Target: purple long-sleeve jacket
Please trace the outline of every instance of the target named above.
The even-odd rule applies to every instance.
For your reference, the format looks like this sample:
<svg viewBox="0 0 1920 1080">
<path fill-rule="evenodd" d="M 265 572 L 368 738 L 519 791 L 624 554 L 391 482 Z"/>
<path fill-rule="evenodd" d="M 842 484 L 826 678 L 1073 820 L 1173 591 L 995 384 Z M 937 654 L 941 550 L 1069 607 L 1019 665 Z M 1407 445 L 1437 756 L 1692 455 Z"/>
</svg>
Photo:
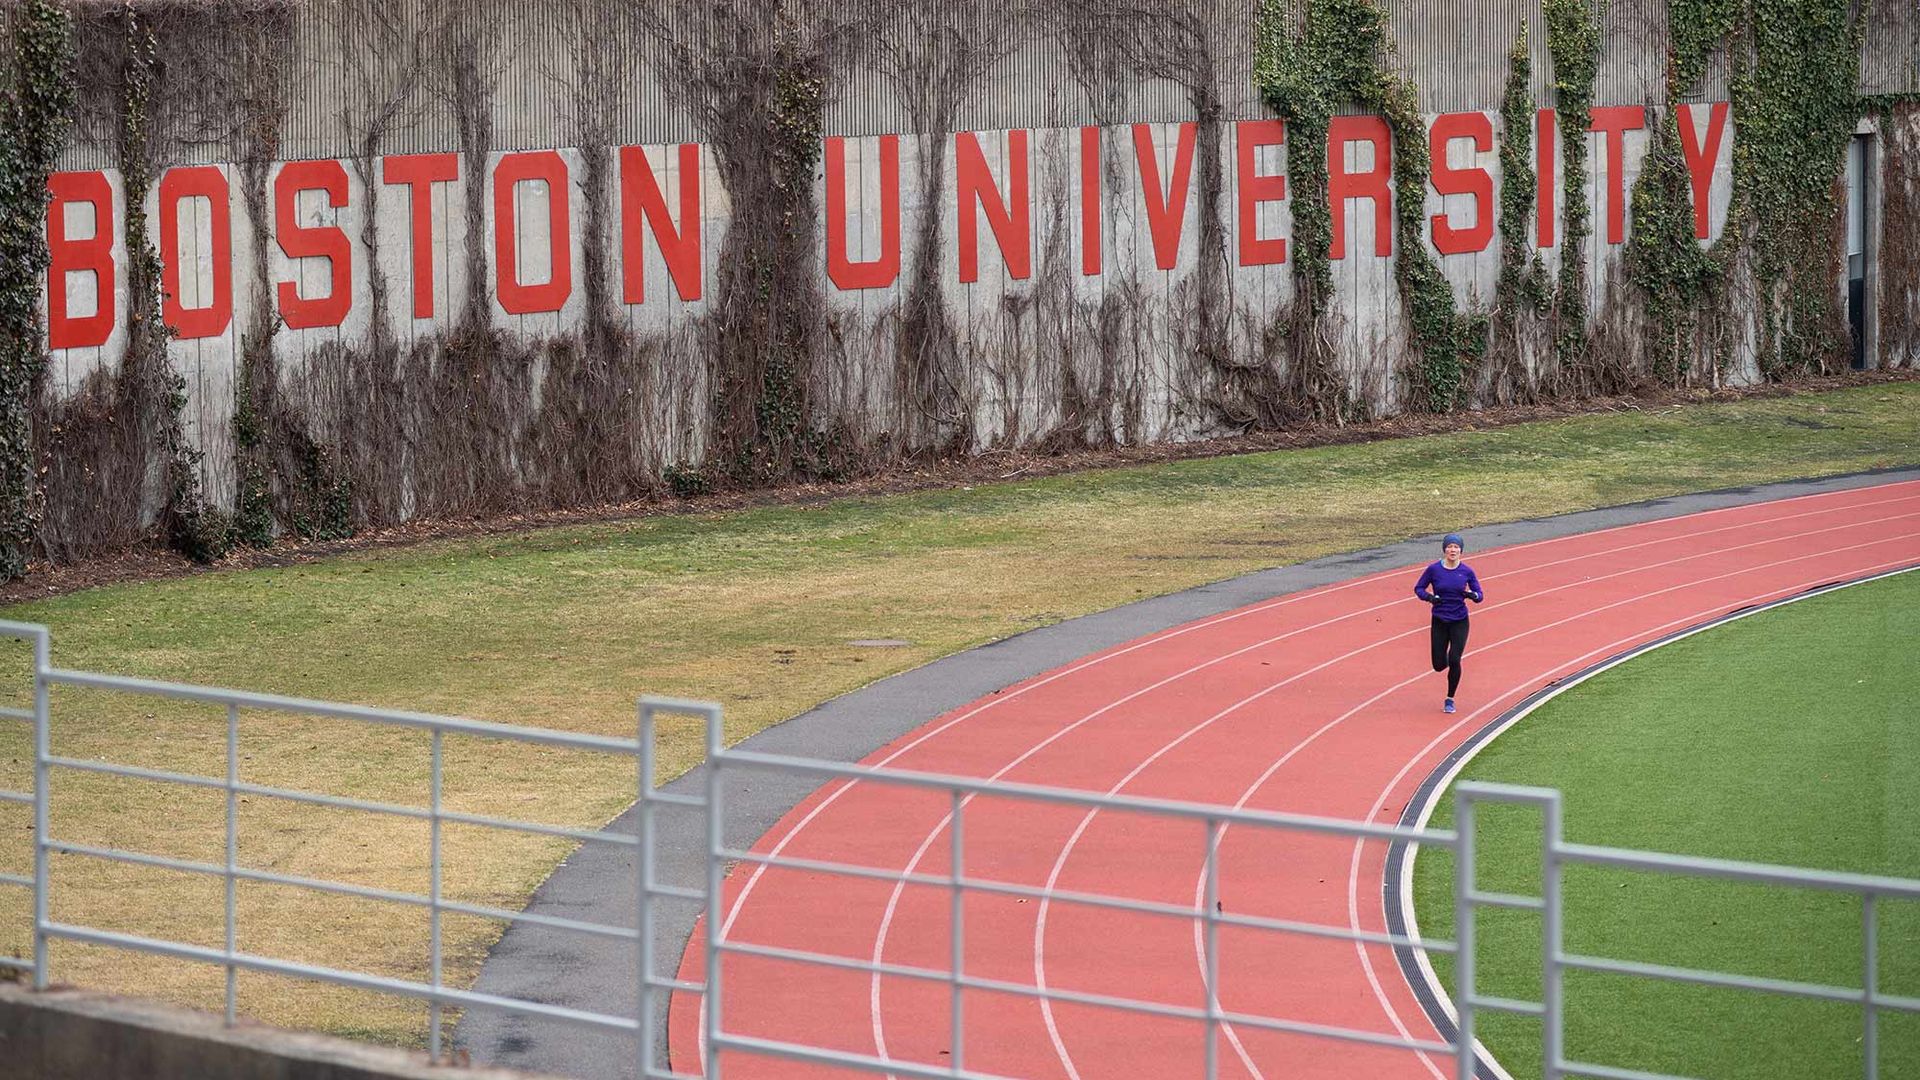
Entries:
<svg viewBox="0 0 1920 1080">
<path fill-rule="evenodd" d="M 1470 598 L 1476 603 L 1484 601 L 1484 593 L 1472 567 L 1463 562 L 1455 568 L 1449 570 L 1442 561 L 1435 561 L 1424 570 L 1414 588 L 1415 597 L 1434 605 L 1434 617 L 1447 622 L 1455 622 L 1468 618 L 1466 600 Z"/>
</svg>

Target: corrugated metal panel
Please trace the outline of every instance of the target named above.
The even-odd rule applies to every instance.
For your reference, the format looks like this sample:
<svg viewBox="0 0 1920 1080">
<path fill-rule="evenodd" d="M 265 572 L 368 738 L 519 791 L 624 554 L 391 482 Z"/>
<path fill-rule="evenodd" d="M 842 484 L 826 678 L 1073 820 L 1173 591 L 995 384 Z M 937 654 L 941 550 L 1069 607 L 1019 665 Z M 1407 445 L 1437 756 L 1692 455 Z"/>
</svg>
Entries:
<svg viewBox="0 0 1920 1080">
<path fill-rule="evenodd" d="M 1708 59 L 1702 75 L 1698 83 L 1681 94 L 1680 101 L 1689 103 L 1728 101 L 1731 93 L 1730 82 L 1731 70 L 1728 51 L 1723 42 Z"/>
<path fill-rule="evenodd" d="M 499 150 L 574 145 L 589 120 L 621 145 L 711 140 L 667 58 L 671 50 L 751 68 L 772 53 L 773 20 L 744 21 L 732 0 L 672 4 L 628 0 L 293 0 L 292 47 L 283 71 L 286 102 L 280 157 L 347 157 L 369 138 L 370 118 L 392 113 L 377 143 L 382 153 L 450 151 L 461 147 L 450 58 L 464 47 L 491 91 L 492 146 Z M 1228 120 L 1264 115 L 1252 73 L 1254 0 L 1058 0 L 1042 5 L 1014 5 L 1001 0 L 814 0 L 785 30 L 837 41 L 823 129 L 832 136 L 949 128 L 988 130 L 1195 119 L 1193 56 L 1207 57 L 1204 88 Z M 1531 31 L 1536 101 L 1551 106 L 1552 66 L 1538 0 L 1389 0 L 1396 65 L 1418 84 L 1425 112 L 1498 108 L 1513 36 L 1523 20 Z M 174 95 L 171 158 L 183 162 L 230 160 L 238 149 L 218 131 L 211 64 L 237 47 L 226 36 L 206 32 L 223 4 L 161 5 L 202 15 L 168 22 L 163 52 L 185 58 L 167 79 Z M 1608 6 L 1596 95 L 1599 104 L 1665 104 L 1667 0 L 1613 0 Z M 1879 0 L 1860 68 L 1864 92 L 1920 91 L 1920 11 L 1911 0 Z M 111 131 L 94 124 L 77 132 L 68 167 L 110 165 Z M 1689 99 L 1724 99 L 1726 61 L 1719 54 Z M 114 23 L 93 21 L 87 33 L 111 33 Z"/>
<path fill-rule="evenodd" d="M 1219 67 L 1220 94 L 1226 115 L 1234 119 L 1260 119 L 1270 115 L 1260 97 L 1253 73 L 1255 44 L 1255 3 L 1251 0 L 1220 0 L 1218 16 L 1214 25 L 1215 47 L 1221 59 Z"/>
<path fill-rule="evenodd" d="M 1199 79 L 1224 118 L 1242 118 L 1261 114 L 1251 75 L 1252 0 L 1068 0 L 1022 12 L 998 0 L 896 0 L 856 23 L 865 37 L 825 118 L 828 134 L 855 135 L 947 128 L 978 130 L 1072 126 L 1102 122 L 1168 122 L 1195 119 Z M 960 95 L 943 122 L 941 93 Z M 860 0 L 828 0 L 822 10 L 856 7 Z M 1159 27 L 1148 19 L 1151 12 L 1161 13 Z"/>
<path fill-rule="evenodd" d="M 1497 108 L 1504 94 L 1509 70 L 1509 54 L 1520 27 L 1538 9 L 1538 0 L 1398 0 L 1393 4 L 1389 33 L 1395 47 L 1397 69 L 1418 86 L 1422 111 L 1431 113 Z M 1544 37 L 1534 34 L 1535 51 L 1544 54 Z"/>
<path fill-rule="evenodd" d="M 1865 35 L 1861 69 L 1861 93 L 1873 95 L 1920 93 L 1920 3 L 1915 0 L 1878 0 L 1873 9 L 1872 20 Z"/>
<path fill-rule="evenodd" d="M 1667 101 L 1668 11 L 1666 0 L 1612 0 L 1605 9 L 1599 65 L 1595 82 L 1596 105 L 1665 105 Z"/>
</svg>

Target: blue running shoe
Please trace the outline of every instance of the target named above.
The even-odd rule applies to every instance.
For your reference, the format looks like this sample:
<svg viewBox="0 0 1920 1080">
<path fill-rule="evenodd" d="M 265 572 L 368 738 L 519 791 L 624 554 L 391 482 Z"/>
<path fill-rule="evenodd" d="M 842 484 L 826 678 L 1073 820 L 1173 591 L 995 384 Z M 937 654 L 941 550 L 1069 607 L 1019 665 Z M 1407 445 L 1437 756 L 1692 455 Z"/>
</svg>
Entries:
<svg viewBox="0 0 1920 1080">
<path fill-rule="evenodd" d="M 1451 698 L 1447 698 L 1444 703 L 1443 708 L 1443 712 L 1447 714 L 1454 714 L 1456 711 L 1455 701 Z"/>
</svg>

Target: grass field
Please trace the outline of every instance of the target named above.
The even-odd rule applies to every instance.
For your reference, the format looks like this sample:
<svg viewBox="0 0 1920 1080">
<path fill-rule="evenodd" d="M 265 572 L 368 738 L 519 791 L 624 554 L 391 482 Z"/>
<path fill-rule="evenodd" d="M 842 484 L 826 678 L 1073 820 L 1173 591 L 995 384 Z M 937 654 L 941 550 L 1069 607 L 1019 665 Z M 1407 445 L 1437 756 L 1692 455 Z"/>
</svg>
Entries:
<svg viewBox="0 0 1920 1080">
<path fill-rule="evenodd" d="M 1414 439 L 1099 471 L 960 489 L 546 530 L 342 556 L 318 563 L 110 587 L 1 610 L 0 617 L 51 624 L 59 665 L 606 733 L 629 733 L 638 693 L 716 698 L 727 706 L 731 736 L 742 737 L 860 685 L 952 652 L 1072 616 L 1270 566 L 1438 531 L 1732 485 L 1920 462 L 1920 382 L 1793 397 L 1621 413 Z M 420 737 L 252 714 L 244 718 L 243 777 L 371 798 L 424 799 L 427 754 Z M 425 966 L 425 919 L 411 912 L 276 889 L 242 890 L 243 948 L 419 978 Z M 242 809 L 241 861 L 297 874 L 343 873 L 359 884 L 416 890 L 425 884 L 425 832 L 413 825 L 251 802 Z M 449 805 L 591 827 L 607 821 L 631 800 L 630 767 L 557 752 L 473 747 L 449 744 Z M 71 692 L 55 699 L 58 752 L 219 775 L 225 719 L 208 711 Z M 221 857 L 220 799 L 63 775 L 55 787 L 55 835 L 196 858 Z M 219 885 L 60 859 L 55 901 L 72 919 L 219 942 Z M 348 992 L 242 977 L 243 1008 L 266 1019 L 405 1043 L 422 1037 L 425 1011 Z M 449 831 L 449 896 L 515 907 L 566 853 L 552 843 Z M 55 973 L 89 986 L 139 990 L 202 1004 L 217 1000 L 219 973 L 61 948 Z M 457 919 L 449 924 L 451 979 L 470 979 L 499 926 Z M 29 755 L 23 732 L 0 729 L 0 786 L 25 787 Z M 662 774 L 679 774 L 698 758 L 699 733 L 683 726 L 664 731 Z M 0 889 L 0 950 L 23 948 L 24 899 Z M 28 833 L 0 826 L 0 870 L 23 868 Z M 25 652 L 15 650 L 0 686 L 24 686 Z M 906 639 L 911 646 L 876 651 L 849 645 L 864 638 Z"/>
<path fill-rule="evenodd" d="M 1674 643 L 1597 676 L 1552 700 L 1493 743 L 1466 768 L 1464 778 L 1545 785 L 1564 791 L 1565 835 L 1573 841 L 1828 869 L 1920 877 L 1920 671 L 1920 571 L 1796 602 Z M 1569 950 L 1592 955 L 1858 988 L 1865 972 L 1861 902 L 1841 895 L 1577 867 L 1565 878 L 1565 940 Z M 1859 1007 L 1576 972 L 1566 982 L 1568 1052 L 1582 1061 L 1717 1080 L 1861 1077 L 1863 1025 Z M 1489 911 L 1477 917 L 1481 992 L 1538 1001 L 1541 925 L 1536 913 Z M 1539 895 L 1539 816 L 1516 808 L 1477 808 L 1480 887 Z M 1879 920 L 1881 992 L 1920 997 L 1920 904 L 1883 901 Z M 1452 937 L 1451 859 L 1446 852 L 1423 852 L 1416 864 L 1417 911 L 1424 936 Z M 1541 1075 L 1538 1021 L 1483 1013 L 1481 1038 L 1517 1078 Z M 1882 1014 L 1880 1076 L 1920 1076 L 1920 1015 Z M 1450 799 L 1434 824 L 1451 824 Z M 1451 987 L 1452 966 L 1435 964 Z"/>
</svg>

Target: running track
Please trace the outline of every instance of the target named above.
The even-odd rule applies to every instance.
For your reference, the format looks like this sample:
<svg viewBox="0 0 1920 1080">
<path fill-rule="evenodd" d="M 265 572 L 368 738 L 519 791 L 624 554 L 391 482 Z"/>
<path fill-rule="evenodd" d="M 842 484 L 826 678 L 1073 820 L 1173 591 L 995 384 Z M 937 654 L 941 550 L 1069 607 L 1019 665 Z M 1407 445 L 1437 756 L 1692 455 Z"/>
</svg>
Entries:
<svg viewBox="0 0 1920 1080">
<path fill-rule="evenodd" d="M 1920 480 L 1726 509 L 1469 554 L 1490 597 L 1475 613 L 1460 715 L 1439 712 L 1444 678 L 1427 670 L 1426 609 L 1410 596 L 1413 566 L 1301 593 L 1182 626 L 1086 658 L 955 711 L 871 755 L 866 762 L 896 768 L 1392 823 L 1421 780 L 1479 727 L 1543 684 L 1628 648 L 1731 611 L 1833 581 L 1920 563 Z M 1193 921 L 975 894 L 966 899 L 965 969 L 981 978 L 1199 1007 L 1205 1004 Z M 966 807 L 965 852 L 969 876 L 1193 906 L 1202 884 L 1203 836 L 1195 825 L 982 797 Z M 949 1000 L 944 985 L 729 955 L 722 978 L 727 1031 L 946 1066 Z M 742 864 L 726 882 L 729 939 L 946 970 L 949 947 L 946 891 Z M 968 1069 L 1028 1078 L 1198 1077 L 1204 1038 L 1199 1024 L 970 991 L 965 1058 Z M 1387 948 L 1229 928 L 1221 930 L 1221 999 L 1226 1010 L 1403 1036 L 1436 1038 Z M 1231 912 L 1382 932 L 1383 844 L 1234 828 L 1220 846 L 1220 898 Z M 867 783 L 823 787 L 757 842 L 755 851 L 939 875 L 948 867 L 947 796 Z M 1221 1039 L 1221 1076 L 1428 1078 L 1445 1068 L 1412 1052 L 1250 1029 Z M 700 1001 L 678 996 L 669 1021 L 674 1067 L 698 1072 Z M 730 1054 L 728 1077 L 810 1077 L 852 1074 L 784 1061 Z M 700 978 L 705 927 L 687 947 L 682 976 Z"/>
</svg>

